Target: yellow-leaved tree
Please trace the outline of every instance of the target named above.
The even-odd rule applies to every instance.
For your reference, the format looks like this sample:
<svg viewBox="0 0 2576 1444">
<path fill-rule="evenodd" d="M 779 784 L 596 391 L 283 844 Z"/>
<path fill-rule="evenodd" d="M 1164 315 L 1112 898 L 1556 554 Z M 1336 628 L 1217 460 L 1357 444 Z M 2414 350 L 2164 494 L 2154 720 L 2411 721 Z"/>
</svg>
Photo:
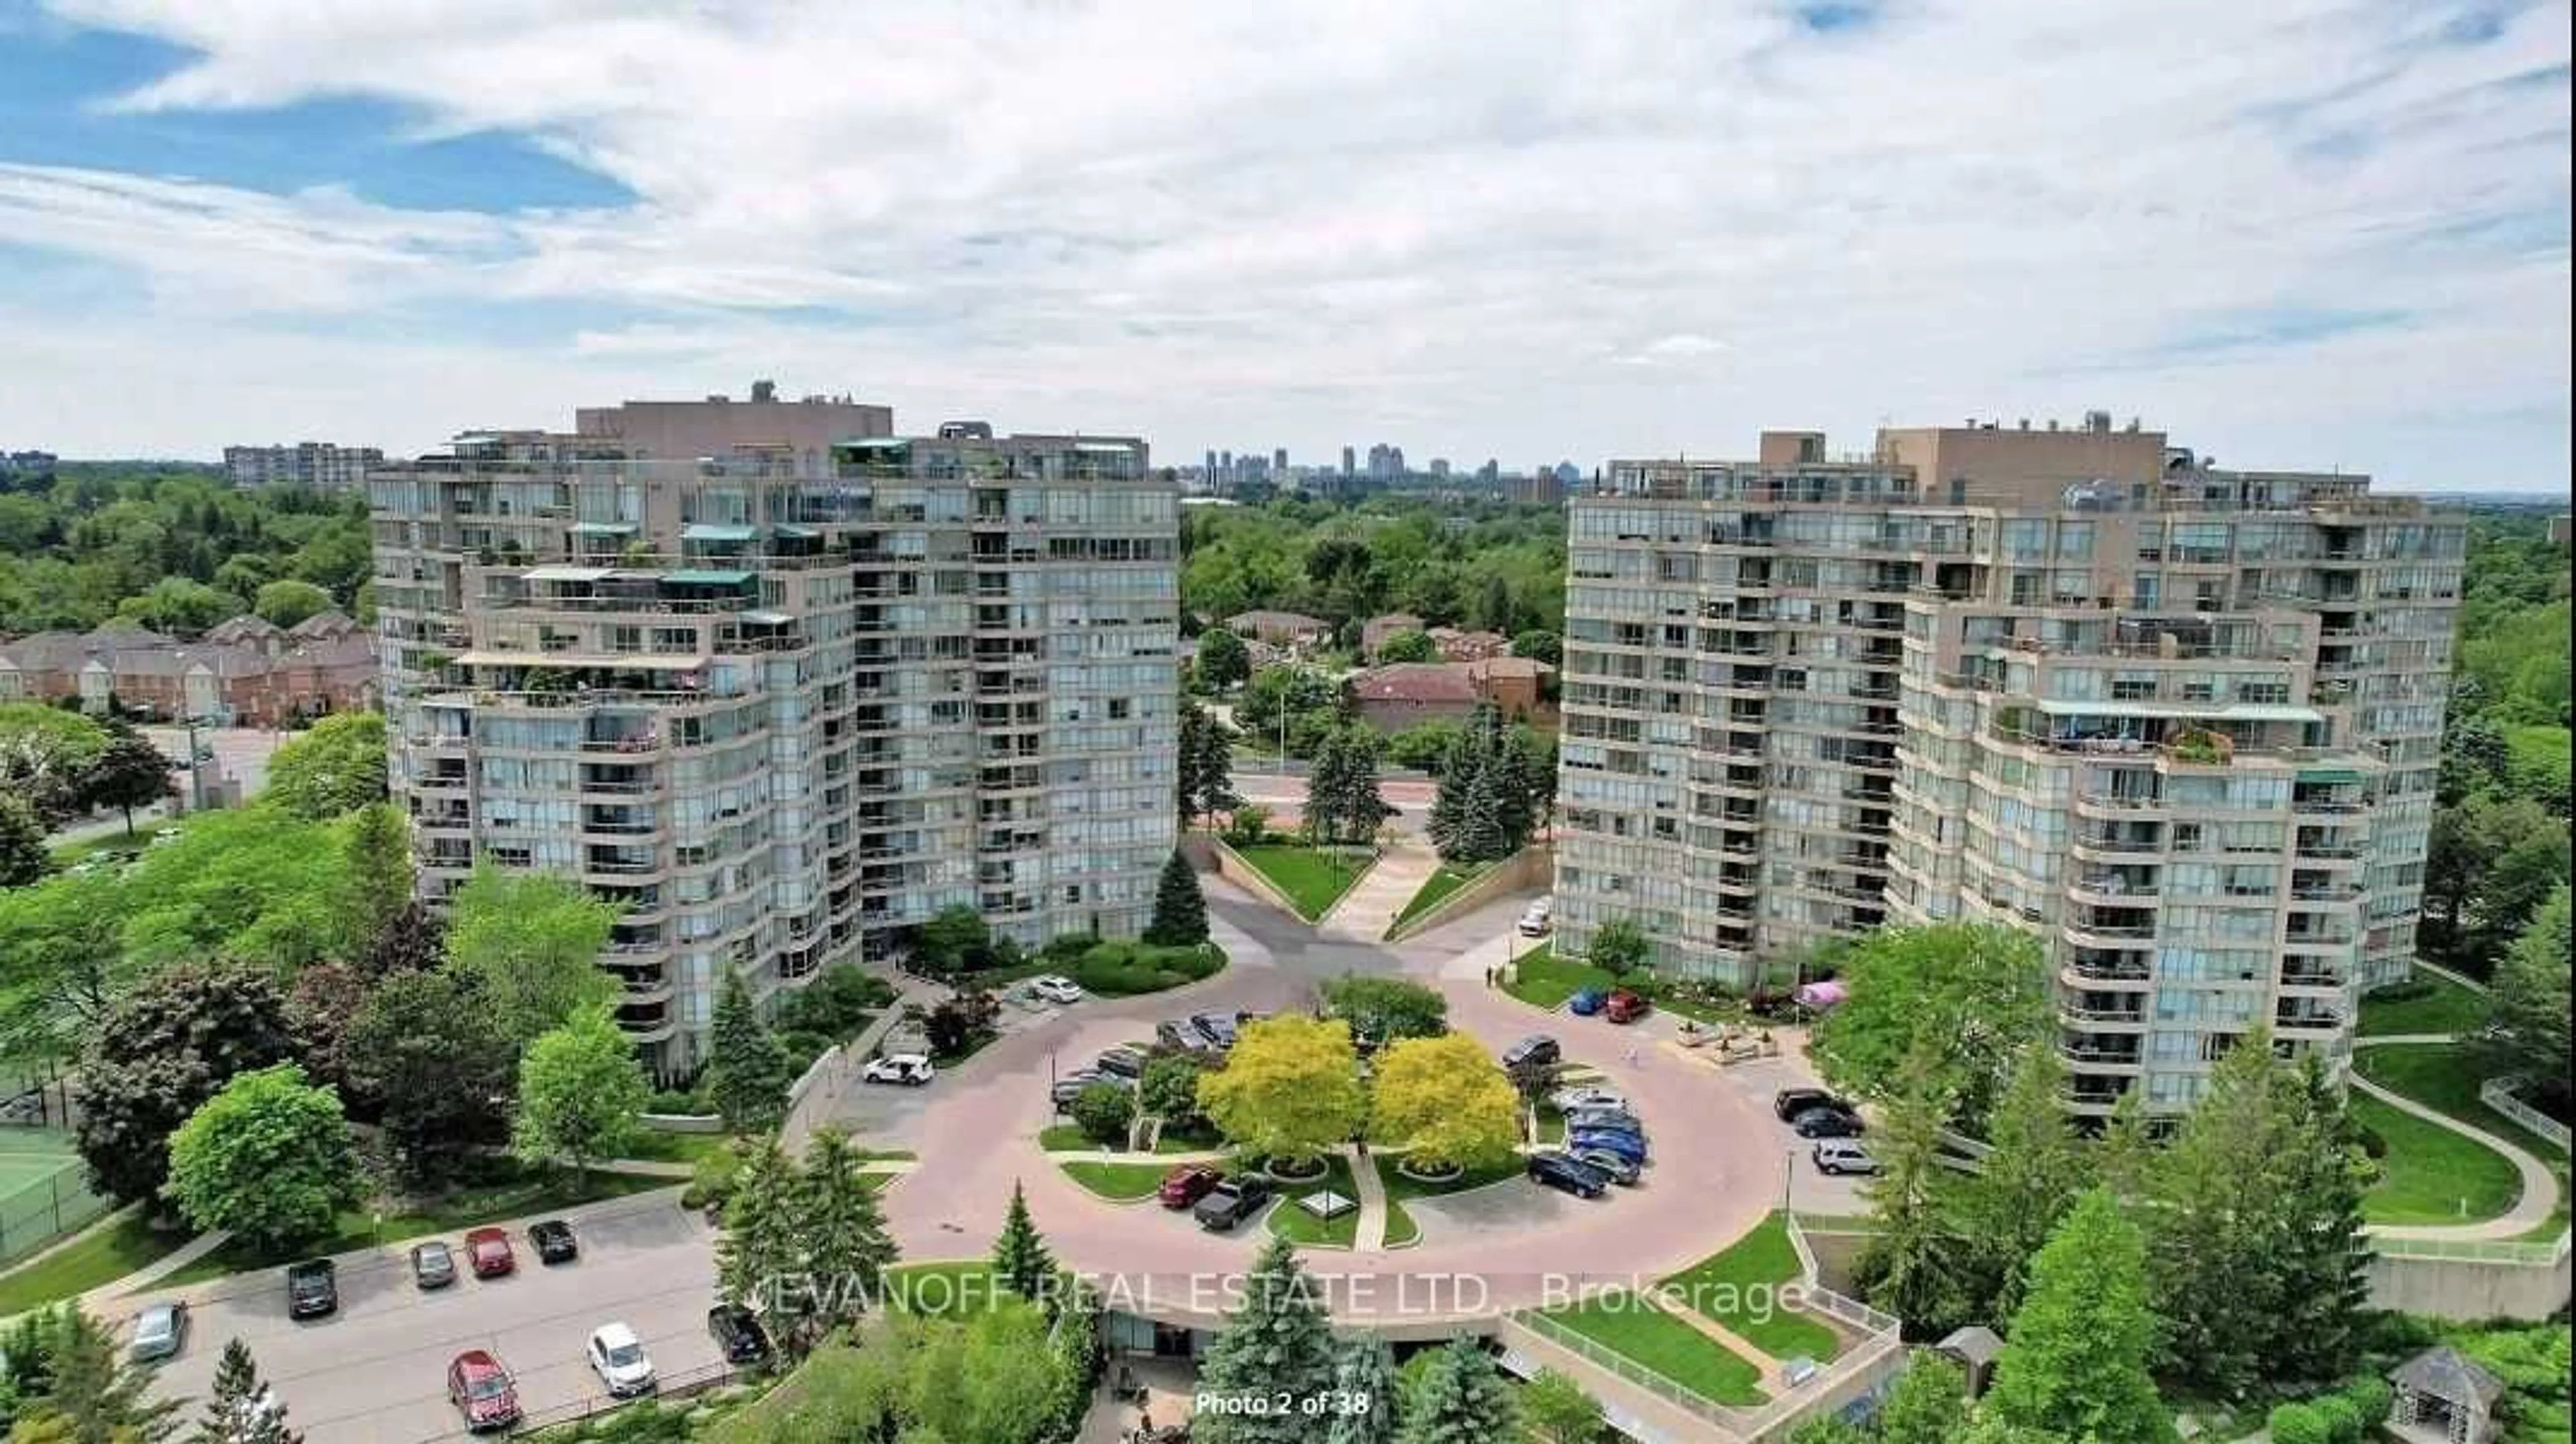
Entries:
<svg viewBox="0 0 2576 1444">
<path fill-rule="evenodd" d="M 1366 1114 L 1366 1099 L 1356 1076 L 1355 1054 L 1348 1025 L 1339 1019 L 1318 1020 L 1298 1013 L 1255 1021 L 1243 1027 L 1222 1069 L 1203 1076 L 1198 1084 L 1199 1107 L 1229 1141 L 1253 1156 L 1290 1161 L 1310 1160 L 1355 1136 Z"/>
<path fill-rule="evenodd" d="M 1455 1033 L 1435 1037 L 1402 1039 L 1389 1046 L 1376 1060 L 1370 1114 L 1370 1138 L 1385 1149 L 1404 1148 L 1415 1173 L 1436 1173 L 1453 1167 L 1475 1169 L 1500 1163 L 1509 1159 L 1519 1138 L 1517 1093 L 1503 1071 L 1473 1037 Z"/>
</svg>

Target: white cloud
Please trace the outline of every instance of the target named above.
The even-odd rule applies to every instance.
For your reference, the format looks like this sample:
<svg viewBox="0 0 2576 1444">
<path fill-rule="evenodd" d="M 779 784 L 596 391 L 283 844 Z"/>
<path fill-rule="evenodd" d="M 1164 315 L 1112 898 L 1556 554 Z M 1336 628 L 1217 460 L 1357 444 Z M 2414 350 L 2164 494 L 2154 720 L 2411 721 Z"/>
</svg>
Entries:
<svg viewBox="0 0 2576 1444">
<path fill-rule="evenodd" d="M 184 126 L 190 113 L 358 94 L 414 109 L 424 133 L 516 132 L 631 189 L 633 207 L 500 216 L 410 212 L 327 191 L 287 196 L 40 166 L 0 166 L 0 242 L 68 249 L 139 273 L 150 310 L 238 328 L 287 312 L 356 324 L 394 315 L 558 306 L 589 312 L 536 346 L 385 336 L 389 396 L 357 403 L 349 375 L 309 378 L 409 448 L 469 425 L 555 423 L 594 387 L 685 396 L 757 375 L 895 401 L 908 425 L 967 410 L 1010 425 L 1141 431 L 1175 457 L 1215 444 L 1332 456 L 1345 441 L 1527 462 L 1643 451 L 1741 454 L 1762 425 L 1827 425 L 1855 444 L 1876 420 L 2129 410 L 2248 464 L 2338 461 L 2426 485 L 2566 484 L 2568 5 L 2529 6 L 2485 45 L 2436 43 L 2448 10 L 2324 0 L 2180 0 L 2072 10 L 2031 0 L 1892 7 L 1868 26 L 1810 37 L 1772 4 L 1302 1 L 1275 5 L 931 3 L 784 7 L 743 0 L 267 4 L 264 0 L 65 0 L 62 16 L 173 40 L 202 57 L 110 104 Z M 194 376 L 184 403 L 137 412 L 102 371 L 52 411 L 21 412 L 26 357 L 0 357 L 0 434 L 74 450 L 191 449 L 271 431 L 311 349 L 278 347 L 279 375 Z M 2200 357 L 2178 342 L 2189 317 L 2403 311 L 2404 327 Z M 0 274 L 0 303 L 44 313 Z M 476 371 L 547 383 L 483 388 Z"/>
</svg>

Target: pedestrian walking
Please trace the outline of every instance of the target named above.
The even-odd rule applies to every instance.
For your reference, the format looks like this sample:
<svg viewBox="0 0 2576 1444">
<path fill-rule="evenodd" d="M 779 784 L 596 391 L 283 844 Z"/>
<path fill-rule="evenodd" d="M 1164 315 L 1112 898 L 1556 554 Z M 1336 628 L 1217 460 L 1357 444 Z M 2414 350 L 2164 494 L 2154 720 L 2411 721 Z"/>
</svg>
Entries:
<svg viewBox="0 0 2576 1444">
<path fill-rule="evenodd" d="M 1632 1043 L 1625 1050 L 1625 1062 L 1632 1067 L 1638 1066 L 1640 1061 L 1640 1055 L 1638 1047 Z"/>
</svg>

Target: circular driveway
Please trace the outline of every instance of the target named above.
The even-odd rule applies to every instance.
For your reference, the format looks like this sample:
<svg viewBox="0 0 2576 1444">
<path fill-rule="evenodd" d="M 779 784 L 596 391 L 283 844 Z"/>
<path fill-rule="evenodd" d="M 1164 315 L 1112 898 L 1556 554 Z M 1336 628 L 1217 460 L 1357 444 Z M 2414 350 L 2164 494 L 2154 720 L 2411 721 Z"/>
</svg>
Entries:
<svg viewBox="0 0 2576 1444">
<path fill-rule="evenodd" d="M 1629 1099 L 1655 1144 L 1644 1182 L 1589 1202 L 1551 1193 L 1535 1202 L 1502 1198 L 1407 1204 L 1427 1226 L 1419 1245 L 1370 1252 L 1307 1249 L 1304 1259 L 1330 1290 L 1337 1314 L 1384 1324 L 1463 1318 L 1564 1301 L 1602 1283 L 1656 1280 L 1703 1258 L 1747 1232 L 1782 1195 L 1787 1134 L 1740 1085 L 1651 1044 L 1639 1032 L 1589 1019 L 1547 1016 L 1483 985 L 1472 961 L 1465 981 L 1435 977 L 1480 926 L 1498 947 L 1511 910 L 1490 908 L 1401 955 L 1381 947 L 1312 944 L 1312 930 L 1207 877 L 1213 925 L 1233 961 L 1220 976 L 1175 992 L 1134 999 L 1088 1001 L 1002 1038 L 937 1082 L 880 1141 L 910 1144 L 922 1162 L 885 1196 L 888 1222 L 907 1260 L 963 1259 L 989 1251 L 1015 1181 L 1025 1187 L 1034 1218 L 1059 1262 L 1102 1279 L 1113 1306 L 1175 1322 L 1220 1318 L 1267 1231 L 1257 1224 L 1214 1235 L 1151 1203 L 1113 1205 L 1078 1186 L 1037 1146 L 1036 1133 L 1051 1120 L 1049 1070 L 1072 1071 L 1113 1045 L 1152 1037 L 1154 1021 L 1206 1010 L 1307 1008 L 1319 983 L 1349 967 L 1413 973 L 1448 996 L 1451 1025 L 1496 1050 L 1533 1031 L 1557 1036 L 1570 1063 L 1594 1065 Z M 1537 1188 L 1522 1181 L 1487 1190 L 1494 1196 Z M 1643 1044 L 1637 1065 L 1623 1060 L 1631 1042 Z M 1441 1227 L 1452 1213 L 1473 1227 Z"/>
</svg>

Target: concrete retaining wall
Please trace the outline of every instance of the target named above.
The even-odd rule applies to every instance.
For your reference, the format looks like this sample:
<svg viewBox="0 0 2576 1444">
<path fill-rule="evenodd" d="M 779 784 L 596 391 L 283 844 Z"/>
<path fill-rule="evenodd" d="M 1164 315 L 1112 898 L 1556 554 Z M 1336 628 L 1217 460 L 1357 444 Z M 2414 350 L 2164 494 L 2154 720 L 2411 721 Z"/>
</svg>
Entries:
<svg viewBox="0 0 2576 1444">
<path fill-rule="evenodd" d="M 716 1134 L 725 1131 L 721 1116 L 707 1115 L 670 1115 L 646 1113 L 638 1116 L 639 1124 L 647 1130 L 680 1134 Z"/>
<path fill-rule="evenodd" d="M 1206 840 L 1212 850 L 1216 874 L 1301 922 L 1308 921 L 1286 894 L 1221 840 L 1211 838 Z"/>
<path fill-rule="evenodd" d="M 1511 892 L 1532 887 L 1551 887 L 1554 875 L 1552 844 L 1533 843 L 1493 866 L 1428 909 L 1390 929 L 1387 941 L 1401 941 L 1470 913 Z"/>
<path fill-rule="evenodd" d="M 2500 1317 L 2536 1321 L 2551 1317 L 2570 1303 L 2570 1257 L 2562 1252 L 2552 1264 L 2374 1255 L 2367 1270 L 2370 1303 L 2375 1307 L 2470 1322 Z"/>
</svg>

